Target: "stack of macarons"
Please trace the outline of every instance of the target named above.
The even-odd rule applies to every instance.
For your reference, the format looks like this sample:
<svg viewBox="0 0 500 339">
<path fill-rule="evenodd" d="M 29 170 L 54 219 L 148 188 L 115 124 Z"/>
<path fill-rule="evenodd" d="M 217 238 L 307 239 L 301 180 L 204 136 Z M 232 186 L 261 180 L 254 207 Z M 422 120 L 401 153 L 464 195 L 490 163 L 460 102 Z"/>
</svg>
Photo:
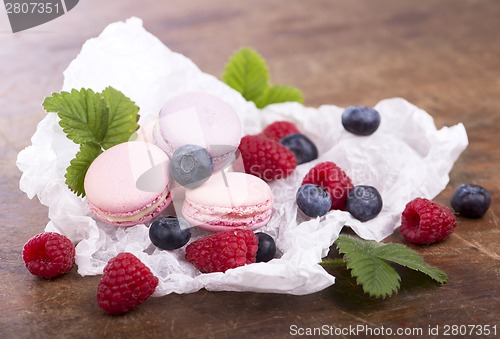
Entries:
<svg viewBox="0 0 500 339">
<path fill-rule="evenodd" d="M 185 93 L 170 99 L 161 110 L 153 131 L 153 142 L 141 141 L 129 141 L 110 148 L 102 153 L 93 161 L 86 174 L 84 184 L 89 208 L 97 218 L 109 224 L 121 226 L 128 226 L 147 222 L 159 215 L 172 201 L 174 192 L 171 188 L 175 183 L 169 171 L 174 153 L 180 147 L 187 145 L 201 146 L 207 151 L 211 160 L 211 176 L 195 187 L 188 186 L 183 189 L 185 197 L 181 208 L 176 213 L 187 220 L 191 225 L 211 231 L 222 231 L 234 228 L 241 228 L 254 230 L 267 224 L 271 216 L 272 206 L 272 196 L 270 187 L 262 180 L 246 173 L 230 172 L 224 170 L 234 162 L 236 151 L 242 136 L 241 124 L 236 113 L 229 104 L 217 97 L 206 93 Z"/>
</svg>

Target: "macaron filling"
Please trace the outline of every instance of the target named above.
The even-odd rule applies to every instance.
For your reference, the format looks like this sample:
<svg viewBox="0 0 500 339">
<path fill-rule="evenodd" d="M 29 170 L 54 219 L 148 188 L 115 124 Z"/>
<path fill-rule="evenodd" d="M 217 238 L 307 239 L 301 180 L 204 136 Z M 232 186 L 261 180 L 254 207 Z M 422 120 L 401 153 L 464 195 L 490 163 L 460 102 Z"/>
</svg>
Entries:
<svg viewBox="0 0 500 339">
<path fill-rule="evenodd" d="M 106 212 L 96 207 L 90 200 L 88 203 L 92 212 L 102 220 L 108 223 L 118 224 L 123 226 L 136 224 L 140 222 L 145 222 L 150 220 L 168 206 L 172 199 L 172 198 L 167 188 L 158 197 L 142 208 L 135 211 L 120 213 Z"/>
<path fill-rule="evenodd" d="M 194 226 L 207 226 L 215 230 L 222 230 L 230 228 L 244 228 L 253 230 L 262 227 L 270 220 L 272 212 L 272 201 L 271 199 L 259 204 L 248 206 L 222 207 L 223 206 L 209 206 L 192 203 L 189 199 L 186 199 L 183 205 L 183 214 L 187 221 Z"/>
</svg>

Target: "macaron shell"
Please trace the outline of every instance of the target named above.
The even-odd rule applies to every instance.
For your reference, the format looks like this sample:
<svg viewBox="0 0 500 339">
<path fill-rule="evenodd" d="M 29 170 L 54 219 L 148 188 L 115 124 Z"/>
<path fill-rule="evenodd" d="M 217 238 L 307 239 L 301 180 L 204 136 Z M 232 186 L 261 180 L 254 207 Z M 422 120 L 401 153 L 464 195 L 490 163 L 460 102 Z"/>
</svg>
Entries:
<svg viewBox="0 0 500 339">
<path fill-rule="evenodd" d="M 168 157 L 164 152 L 153 144 L 140 141 L 134 141 L 117 145 L 105 151 L 94 160 L 89 168 L 85 177 L 84 185 L 88 201 L 97 208 L 108 214 L 114 214 L 118 215 L 140 210 L 157 199 L 157 197 L 163 194 L 168 184 Z M 139 185 L 141 179 L 144 186 Z M 147 178 L 150 173 L 152 178 Z M 144 183 L 149 184 L 148 188 Z"/>
<path fill-rule="evenodd" d="M 234 228 L 257 229 L 268 223 L 272 213 L 272 192 L 268 184 L 256 177 L 245 173 L 233 172 L 220 172 L 215 174 L 204 184 L 194 189 L 187 189 L 182 211 L 184 217 L 191 225 L 212 231 L 220 231 Z"/>
<path fill-rule="evenodd" d="M 159 145 L 168 145 L 168 149 L 164 149 L 165 152 L 172 153 L 175 148 L 187 144 L 194 144 L 207 148 L 210 153 L 215 157 L 228 153 L 228 149 L 234 152 L 240 142 L 242 134 L 241 123 L 236 113 L 230 105 L 218 97 L 206 93 L 198 92 L 189 92 L 177 96 L 169 100 L 160 111 L 158 126 L 160 133 L 155 133 L 155 138 L 164 140 L 154 141 Z"/>
<path fill-rule="evenodd" d="M 255 176 L 244 173 L 236 172 L 218 172 L 213 175 L 202 185 L 196 188 L 186 190 L 186 197 L 190 202 L 198 205 L 220 207 L 230 207 L 253 206 L 257 204 L 261 204 L 272 199 L 272 192 L 270 186 L 261 179 Z"/>
</svg>

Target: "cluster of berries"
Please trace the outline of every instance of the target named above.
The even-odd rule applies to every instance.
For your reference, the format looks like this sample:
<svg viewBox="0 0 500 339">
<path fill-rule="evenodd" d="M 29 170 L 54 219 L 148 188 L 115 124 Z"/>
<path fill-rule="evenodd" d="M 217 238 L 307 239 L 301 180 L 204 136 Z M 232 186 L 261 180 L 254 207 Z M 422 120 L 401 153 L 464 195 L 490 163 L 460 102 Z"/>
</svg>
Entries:
<svg viewBox="0 0 500 339">
<path fill-rule="evenodd" d="M 254 233 L 249 230 L 245 230 L 235 229 L 216 233 L 200 238 L 186 246 L 185 251 L 185 258 L 203 273 L 220 272 L 224 272 L 228 269 L 237 267 L 256 262 L 266 262 L 271 260 L 276 255 L 276 246 L 273 238 L 267 234 L 262 232 Z M 149 229 L 149 235 L 150 239 L 155 246 L 164 250 L 171 250 L 178 249 L 187 244 L 191 237 L 191 233 L 190 228 L 181 226 L 181 223 L 177 217 L 171 216 L 165 216 L 157 219 L 152 223 Z"/>
<path fill-rule="evenodd" d="M 313 160 L 318 157 L 318 151 L 316 145 L 306 136 L 300 133 L 299 129 L 292 122 L 284 121 L 277 121 L 267 126 L 259 135 L 248 135 L 242 138 L 239 146 L 239 150 L 241 155 L 246 173 L 254 175 L 268 182 L 288 177 L 295 170 L 296 166 Z"/>
<path fill-rule="evenodd" d="M 267 262 L 274 258 L 276 251 L 276 245 L 274 239 L 266 233 L 261 232 L 255 233 L 251 230 L 236 229 L 216 233 L 200 238 L 188 244 L 185 249 L 185 258 L 203 273 L 224 272 L 229 269 L 236 268 L 248 264 L 259 262 Z M 189 241 L 191 237 L 191 233 L 190 228 L 175 216 L 164 216 L 156 219 L 150 226 L 149 231 L 149 236 L 152 243 L 157 247 L 164 250 L 173 250 L 178 249 L 186 245 Z"/>
<path fill-rule="evenodd" d="M 354 217 L 363 222 L 374 218 L 381 212 L 383 204 L 381 196 L 375 187 L 364 185 L 360 185 L 354 186 L 349 176 L 338 166 L 332 162 L 322 162 L 311 168 L 302 181 L 302 185 L 298 190 L 296 196 L 296 200 L 299 210 L 308 217 L 320 217 L 332 210 L 341 210 L 350 212 Z"/>
<path fill-rule="evenodd" d="M 362 221 L 367 221 L 378 215 L 382 208 L 382 199 L 379 193 L 374 187 L 364 185 L 354 186 L 348 175 L 338 166 L 332 162 L 323 162 L 312 168 L 304 178 L 296 196 L 297 205 L 304 214 L 310 217 L 322 216 L 331 210 L 347 210 L 356 218 Z M 368 106 L 349 106 L 342 112 L 341 122 L 347 132 L 361 136 L 367 136 L 372 134 L 378 129 L 381 120 L 379 112 Z"/>
</svg>

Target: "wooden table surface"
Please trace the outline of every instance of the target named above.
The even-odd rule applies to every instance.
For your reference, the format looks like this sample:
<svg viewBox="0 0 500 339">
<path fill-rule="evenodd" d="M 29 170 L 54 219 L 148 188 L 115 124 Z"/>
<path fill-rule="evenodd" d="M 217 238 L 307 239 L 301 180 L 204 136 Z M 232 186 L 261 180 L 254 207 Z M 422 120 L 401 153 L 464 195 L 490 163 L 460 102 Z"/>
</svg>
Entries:
<svg viewBox="0 0 500 339">
<path fill-rule="evenodd" d="M 500 180 L 498 175 L 500 157 L 500 0 L 442 1 L 355 0 L 269 1 L 135 1 L 109 0 L 105 1 L 82 1 L 69 13 L 49 23 L 12 35 L 4 9 L 0 9 L 0 218 L 2 233 L 0 240 L 0 338 L 7 338 L 192 337 L 286 337 L 294 334 L 293 327 L 308 328 L 326 326 L 341 328 L 365 326 L 375 329 L 422 328 L 423 337 L 429 336 L 429 328 L 439 327 L 441 338 L 447 325 L 490 325 L 500 334 L 499 282 L 500 242 L 499 214 Z M 470 143 L 451 171 L 449 186 L 435 200 L 449 206 L 450 193 L 462 182 L 474 182 L 490 190 L 493 202 L 487 214 L 480 220 L 459 219 L 459 226 L 449 239 L 442 243 L 425 247 L 412 246 L 430 263 L 446 271 L 450 279 L 446 285 L 439 286 L 423 275 L 404 269 L 399 270 L 403 278 L 400 292 L 391 298 L 378 300 L 365 296 L 344 268 L 327 269 L 337 278 L 336 284 L 318 293 L 302 296 L 201 291 L 193 294 L 151 298 L 137 309 L 122 317 L 107 316 L 96 306 L 95 297 L 99 277 L 80 277 L 74 268 L 70 273 L 52 281 L 38 279 L 27 272 L 21 258 L 22 245 L 33 235 L 42 231 L 48 220 L 47 209 L 35 199 L 30 200 L 18 189 L 20 173 L 15 164 L 17 153 L 30 144 L 30 138 L 44 114 L 40 104 L 44 97 L 61 89 L 64 70 L 87 39 L 98 35 L 107 24 L 132 16 L 142 17 L 146 28 L 172 49 L 189 57 L 205 72 L 220 76 L 228 56 L 241 46 L 252 46 L 266 58 L 274 82 L 295 85 L 303 91 L 306 105 L 335 104 L 341 106 L 356 104 L 374 105 L 383 98 L 403 97 L 432 114 L 438 127 L 464 122 Z M 402 237 L 396 232 L 386 242 L 403 242 Z"/>
</svg>

